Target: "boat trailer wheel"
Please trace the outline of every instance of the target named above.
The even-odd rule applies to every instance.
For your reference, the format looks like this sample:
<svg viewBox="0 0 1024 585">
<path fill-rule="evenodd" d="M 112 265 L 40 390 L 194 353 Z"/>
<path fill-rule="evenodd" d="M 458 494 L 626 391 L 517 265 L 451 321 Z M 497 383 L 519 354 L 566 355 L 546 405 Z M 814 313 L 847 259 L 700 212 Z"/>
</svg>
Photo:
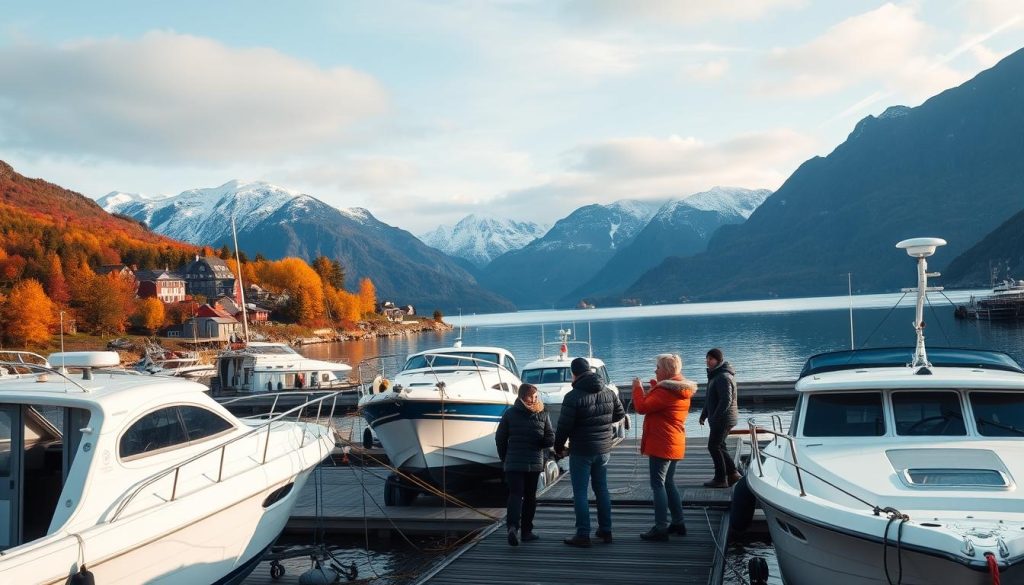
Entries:
<svg viewBox="0 0 1024 585">
<path fill-rule="evenodd" d="M 278 580 L 282 578 L 285 574 L 285 568 L 278 560 L 273 560 L 270 564 L 270 575 L 273 580 Z"/>
<path fill-rule="evenodd" d="M 365 449 L 373 449 L 373 435 L 371 429 L 367 427 L 364 429 L 363 436 L 362 444 Z"/>
</svg>

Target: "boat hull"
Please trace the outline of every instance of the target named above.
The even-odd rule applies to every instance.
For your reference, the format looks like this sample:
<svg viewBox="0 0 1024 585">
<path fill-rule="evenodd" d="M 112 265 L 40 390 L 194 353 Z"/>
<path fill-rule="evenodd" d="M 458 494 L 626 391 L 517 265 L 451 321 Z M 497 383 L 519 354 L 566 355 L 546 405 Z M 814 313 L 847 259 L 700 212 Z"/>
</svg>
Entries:
<svg viewBox="0 0 1024 585">
<path fill-rule="evenodd" d="M 502 467 L 497 452 L 494 435 L 502 415 L 509 405 L 502 403 L 472 403 L 432 400 L 398 400 L 380 400 L 362 405 L 363 414 L 387 453 L 391 464 L 403 472 L 413 474 L 438 486 L 454 488 L 479 480 L 500 477 Z"/>
<path fill-rule="evenodd" d="M 819 585 L 823 583 L 833 583 L 847 585 L 885 585 L 898 580 L 900 558 L 902 562 L 902 585 L 934 585 L 940 583 L 955 583 L 959 585 L 991 585 L 992 579 L 982 559 L 970 566 L 936 552 L 929 554 L 904 547 L 897 553 L 895 541 L 896 528 L 894 524 L 887 552 L 889 571 L 888 580 L 883 563 L 883 544 L 865 535 L 857 535 L 817 522 L 813 522 L 773 506 L 762 499 L 759 503 L 764 511 L 784 582 L 788 585 Z M 1002 584 L 1024 585 L 1024 563 L 1000 568 Z"/>
<path fill-rule="evenodd" d="M 295 451 L 204 489 L 199 493 L 130 513 L 114 522 L 104 522 L 78 533 L 84 545 L 84 551 L 73 536 L 57 534 L 30 545 L 24 550 L 14 549 L 0 559 L 0 583 L 40 583 L 50 585 L 64 585 L 76 570 L 82 558 L 98 584 L 151 583 L 169 585 L 190 585 L 198 583 L 238 583 L 256 567 L 260 559 L 282 532 L 302 489 L 318 462 L 333 446 L 333 436 L 325 434 Z M 211 458 L 210 468 L 198 471 L 205 477 L 216 476 L 217 459 Z M 183 481 L 183 490 L 193 485 Z"/>
</svg>

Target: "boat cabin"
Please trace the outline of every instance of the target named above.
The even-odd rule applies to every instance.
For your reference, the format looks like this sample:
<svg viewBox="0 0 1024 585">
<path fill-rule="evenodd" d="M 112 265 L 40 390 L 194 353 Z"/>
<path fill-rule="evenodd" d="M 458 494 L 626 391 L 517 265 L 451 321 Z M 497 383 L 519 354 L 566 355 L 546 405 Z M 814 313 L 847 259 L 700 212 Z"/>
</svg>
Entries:
<svg viewBox="0 0 1024 585">
<path fill-rule="evenodd" d="M 306 358 L 284 343 L 251 342 L 243 348 L 225 352 L 216 357 L 217 379 L 220 391 L 247 393 L 310 389 L 326 389 L 349 386 L 348 375 L 352 368 L 340 362 L 330 362 Z"/>
</svg>

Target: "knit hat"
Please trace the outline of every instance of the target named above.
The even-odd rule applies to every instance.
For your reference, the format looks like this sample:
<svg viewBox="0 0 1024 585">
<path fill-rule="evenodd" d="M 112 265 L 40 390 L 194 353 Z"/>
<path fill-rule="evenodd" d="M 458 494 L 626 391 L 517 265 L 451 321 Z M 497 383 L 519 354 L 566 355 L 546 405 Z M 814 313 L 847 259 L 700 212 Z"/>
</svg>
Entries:
<svg viewBox="0 0 1024 585">
<path fill-rule="evenodd" d="M 591 367 L 588 361 L 585 358 L 579 357 L 573 360 L 570 365 L 571 372 L 575 376 L 577 376 L 590 371 Z"/>
</svg>

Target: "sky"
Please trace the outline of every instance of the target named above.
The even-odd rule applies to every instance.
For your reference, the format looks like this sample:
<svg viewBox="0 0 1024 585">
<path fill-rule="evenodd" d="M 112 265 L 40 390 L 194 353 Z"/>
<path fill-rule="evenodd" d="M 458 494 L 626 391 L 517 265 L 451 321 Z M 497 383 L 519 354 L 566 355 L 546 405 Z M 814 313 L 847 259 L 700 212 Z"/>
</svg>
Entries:
<svg viewBox="0 0 1024 585">
<path fill-rule="evenodd" d="M 165 2 L 55 0 L 6 4 L 0 26 L 0 157 L 24 175 L 43 178 L 96 199 L 114 190 L 155 196 L 220 185 L 232 179 L 260 180 L 307 193 L 337 207 L 363 206 L 383 221 L 418 234 L 473 214 L 551 223 L 582 205 L 626 199 L 660 200 L 687 196 L 718 185 L 776 189 L 807 158 L 826 155 L 844 140 L 858 120 L 893 105 L 917 106 L 932 95 L 960 84 L 1024 46 L 1024 4 L 1016 0 L 921 0 L 905 2 L 834 0 L 512 0 L 217 2 L 186 0 Z"/>
</svg>

